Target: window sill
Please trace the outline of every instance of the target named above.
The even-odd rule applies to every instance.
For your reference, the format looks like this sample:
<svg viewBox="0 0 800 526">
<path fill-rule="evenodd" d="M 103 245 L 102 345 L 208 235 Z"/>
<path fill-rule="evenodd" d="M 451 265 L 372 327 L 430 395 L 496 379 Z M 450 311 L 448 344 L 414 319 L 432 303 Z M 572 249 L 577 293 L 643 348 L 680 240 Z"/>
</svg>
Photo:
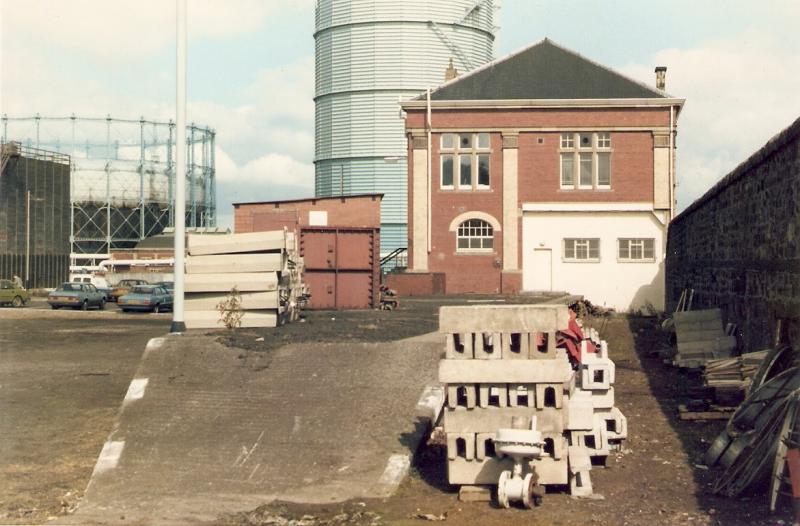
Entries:
<svg viewBox="0 0 800 526">
<path fill-rule="evenodd" d="M 562 258 L 562 263 L 601 263 L 601 259 L 568 259 Z"/>
<path fill-rule="evenodd" d="M 654 263 L 657 261 L 654 259 L 641 259 L 637 260 L 631 259 L 617 259 L 617 263 L 625 264 L 629 264 Z"/>
<path fill-rule="evenodd" d="M 492 249 L 457 249 L 454 254 L 458 256 L 459 255 L 475 255 L 494 256 L 496 252 Z"/>
</svg>

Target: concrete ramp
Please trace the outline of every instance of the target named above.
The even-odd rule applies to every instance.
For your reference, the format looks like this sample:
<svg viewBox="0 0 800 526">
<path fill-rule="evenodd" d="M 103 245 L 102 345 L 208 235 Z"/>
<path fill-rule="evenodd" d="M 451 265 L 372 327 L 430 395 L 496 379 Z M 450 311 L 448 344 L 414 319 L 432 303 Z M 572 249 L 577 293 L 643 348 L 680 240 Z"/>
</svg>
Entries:
<svg viewBox="0 0 800 526">
<path fill-rule="evenodd" d="M 212 337 L 183 335 L 151 340 L 120 411 L 118 421 L 100 455 L 84 499 L 70 522 L 169 524 L 212 519 L 222 513 L 250 509 L 274 499 L 307 502 L 328 502 L 390 495 L 408 470 L 410 456 L 419 443 L 425 425 L 417 405 L 426 386 L 435 384 L 436 366 L 442 347 L 440 336 L 380 344 L 302 344 L 261 352 L 226 348 Z"/>
</svg>

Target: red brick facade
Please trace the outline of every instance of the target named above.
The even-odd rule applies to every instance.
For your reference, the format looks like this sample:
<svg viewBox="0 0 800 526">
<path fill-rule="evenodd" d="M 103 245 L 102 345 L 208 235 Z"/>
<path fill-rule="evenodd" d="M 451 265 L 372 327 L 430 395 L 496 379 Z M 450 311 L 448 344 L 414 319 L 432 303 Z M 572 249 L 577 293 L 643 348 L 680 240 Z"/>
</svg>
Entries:
<svg viewBox="0 0 800 526">
<path fill-rule="evenodd" d="M 670 107 L 597 109 L 583 108 L 463 109 L 434 107 L 432 112 L 431 157 L 431 250 L 427 257 L 427 271 L 445 273 L 447 293 L 477 292 L 481 293 L 516 292 L 522 289 L 522 233 L 521 208 L 523 203 L 654 203 L 654 130 L 665 134 L 670 125 Z M 560 189 L 560 138 L 562 133 L 582 131 L 609 132 L 611 139 L 611 189 L 576 190 Z M 490 190 L 461 191 L 441 189 L 440 134 L 454 132 L 490 132 Z M 457 252 L 456 233 L 450 230 L 451 222 L 462 213 L 476 211 L 490 214 L 501 226 L 500 232 L 495 228 L 492 252 L 483 254 Z M 503 134 L 517 134 L 517 181 L 516 220 L 511 224 L 504 224 L 503 191 L 504 177 L 503 154 Z M 424 137 L 426 110 L 407 107 L 406 129 L 409 137 L 409 261 L 414 261 L 414 251 L 427 248 L 413 246 L 414 214 L 412 208 L 414 193 L 412 136 Z M 503 271 L 503 238 L 509 228 L 516 230 L 517 260 L 513 271 Z"/>
</svg>

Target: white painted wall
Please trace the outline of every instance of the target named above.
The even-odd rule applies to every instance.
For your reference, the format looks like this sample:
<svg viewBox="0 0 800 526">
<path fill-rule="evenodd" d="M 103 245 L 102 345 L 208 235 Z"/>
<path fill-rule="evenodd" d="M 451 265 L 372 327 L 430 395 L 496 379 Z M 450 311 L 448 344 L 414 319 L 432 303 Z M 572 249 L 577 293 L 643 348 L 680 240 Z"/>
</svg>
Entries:
<svg viewBox="0 0 800 526">
<path fill-rule="evenodd" d="M 552 249 L 552 290 L 561 291 L 582 295 L 594 304 L 612 307 L 620 311 L 639 308 L 649 301 L 657 309 L 664 310 L 664 251 L 666 227 L 660 223 L 652 213 L 647 211 L 615 212 L 536 212 L 526 211 L 523 215 L 523 290 L 536 290 L 535 285 L 543 280 L 536 278 L 537 268 L 534 249 Z M 655 262 L 619 262 L 617 256 L 617 238 L 655 238 Z M 563 257 L 563 238 L 600 238 L 600 262 L 564 262 Z"/>
</svg>

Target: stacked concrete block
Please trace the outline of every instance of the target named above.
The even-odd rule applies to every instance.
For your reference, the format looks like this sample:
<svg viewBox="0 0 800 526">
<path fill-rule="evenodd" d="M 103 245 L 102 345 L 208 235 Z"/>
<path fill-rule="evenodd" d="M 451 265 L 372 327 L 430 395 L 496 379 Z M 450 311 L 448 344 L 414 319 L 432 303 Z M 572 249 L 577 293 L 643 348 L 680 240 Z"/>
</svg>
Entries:
<svg viewBox="0 0 800 526">
<path fill-rule="evenodd" d="M 677 353 L 674 359 L 674 364 L 680 367 L 693 368 L 700 368 L 705 366 L 706 362 L 715 359 L 731 357 L 737 345 L 736 337 L 724 333 L 721 309 L 702 310 L 677 312 L 673 314 L 677 343 Z"/>
<path fill-rule="evenodd" d="M 185 269 L 185 321 L 187 328 L 224 328 L 223 314 L 217 307 L 230 299 L 234 288 L 239 292 L 241 302 L 239 308 L 242 312 L 239 327 L 274 327 L 284 322 L 296 319 L 307 292 L 302 279 L 303 259 L 298 255 L 296 238 L 293 233 L 282 230 L 277 231 L 221 235 L 188 235 Z"/>
<path fill-rule="evenodd" d="M 606 456 L 626 438 L 627 424 L 624 416 L 614 405 L 614 363 L 609 359 L 607 346 L 595 331 L 588 331 L 588 338 L 582 342 L 580 362 L 573 363 L 565 350 L 557 346 L 559 331 L 567 329 L 570 319 L 567 307 L 554 305 L 441 307 L 439 332 L 445 335 L 445 356 L 439 365 L 439 380 L 444 384 L 447 397 L 443 415 L 443 426 L 447 441 L 449 483 L 456 485 L 495 485 L 502 472 L 513 469 L 513 459 L 496 454 L 493 441 L 498 431 L 522 422 L 529 427 L 533 421 L 543 440 L 542 457 L 527 461 L 525 470 L 536 473 L 540 485 L 569 485 L 575 495 L 591 494 L 589 474 L 592 457 Z M 597 352 L 589 352 L 590 342 Z"/>
</svg>

